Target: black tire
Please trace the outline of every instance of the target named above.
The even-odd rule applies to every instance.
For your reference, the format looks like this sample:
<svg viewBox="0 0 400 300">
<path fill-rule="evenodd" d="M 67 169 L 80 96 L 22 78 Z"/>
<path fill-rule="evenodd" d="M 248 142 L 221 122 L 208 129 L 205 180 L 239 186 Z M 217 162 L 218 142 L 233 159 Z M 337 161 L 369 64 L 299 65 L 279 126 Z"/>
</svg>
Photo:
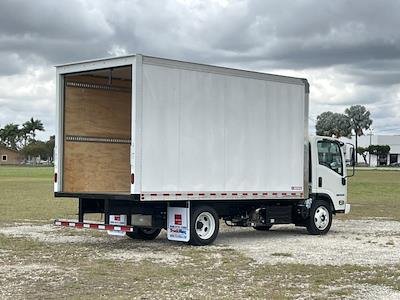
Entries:
<svg viewBox="0 0 400 300">
<path fill-rule="evenodd" d="M 161 230 L 160 228 L 134 228 L 136 229 L 132 232 L 128 232 L 125 234 L 129 237 L 133 239 L 148 240 L 152 240 L 154 239 L 160 234 Z"/>
<path fill-rule="evenodd" d="M 217 212 L 212 207 L 206 206 L 200 206 L 194 208 L 191 215 L 190 222 L 190 238 L 189 243 L 193 245 L 200 246 L 211 244 L 216 238 L 218 234 L 219 228 L 219 220 Z M 201 236 L 198 232 L 196 229 L 197 227 L 199 230 L 203 229 L 205 235 Z M 213 232 L 207 230 L 213 229 L 214 228 Z"/>
<path fill-rule="evenodd" d="M 306 227 L 309 234 L 314 235 L 323 235 L 327 233 L 330 229 L 332 222 L 332 210 L 330 205 L 328 202 L 320 200 L 316 200 L 312 205 L 310 213 L 310 216 L 307 221 Z M 327 220 L 325 219 L 330 218 Z"/>
<path fill-rule="evenodd" d="M 273 225 L 263 225 L 261 226 L 253 226 L 254 229 L 258 231 L 269 231 L 272 226 Z"/>
</svg>

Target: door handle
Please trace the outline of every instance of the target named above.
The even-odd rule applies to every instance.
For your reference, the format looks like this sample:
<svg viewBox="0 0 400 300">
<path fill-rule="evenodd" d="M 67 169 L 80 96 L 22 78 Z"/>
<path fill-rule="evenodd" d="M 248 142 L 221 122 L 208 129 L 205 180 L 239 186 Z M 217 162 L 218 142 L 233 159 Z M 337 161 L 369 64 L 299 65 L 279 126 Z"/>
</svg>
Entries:
<svg viewBox="0 0 400 300">
<path fill-rule="evenodd" d="M 322 177 L 318 177 L 318 187 L 322 187 Z"/>
</svg>

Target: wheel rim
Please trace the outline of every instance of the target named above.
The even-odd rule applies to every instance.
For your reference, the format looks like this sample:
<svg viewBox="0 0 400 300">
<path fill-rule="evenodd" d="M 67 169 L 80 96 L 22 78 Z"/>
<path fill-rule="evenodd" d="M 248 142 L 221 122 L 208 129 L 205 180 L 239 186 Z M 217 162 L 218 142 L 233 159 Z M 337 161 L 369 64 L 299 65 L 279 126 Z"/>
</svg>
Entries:
<svg viewBox="0 0 400 300">
<path fill-rule="evenodd" d="M 212 214 L 208 212 L 203 212 L 198 215 L 196 219 L 195 226 L 196 233 L 198 237 L 204 240 L 206 240 L 210 238 L 213 234 L 215 230 L 215 222 L 214 218 Z"/>
<path fill-rule="evenodd" d="M 321 231 L 327 228 L 328 225 L 330 220 L 329 212 L 327 208 L 323 206 L 320 206 L 316 208 L 314 215 L 314 222 L 317 229 Z"/>
</svg>

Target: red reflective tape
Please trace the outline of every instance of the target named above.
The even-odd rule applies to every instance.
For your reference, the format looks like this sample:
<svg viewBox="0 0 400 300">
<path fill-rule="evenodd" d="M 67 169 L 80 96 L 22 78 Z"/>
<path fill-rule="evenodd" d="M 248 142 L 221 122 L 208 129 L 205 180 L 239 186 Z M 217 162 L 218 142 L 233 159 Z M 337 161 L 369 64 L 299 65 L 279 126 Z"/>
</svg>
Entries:
<svg viewBox="0 0 400 300">
<path fill-rule="evenodd" d="M 195 194 L 191 193 L 188 193 L 187 196 L 193 196 Z"/>
<path fill-rule="evenodd" d="M 131 184 L 134 184 L 135 178 L 133 172 L 131 175 Z"/>
<path fill-rule="evenodd" d="M 157 193 L 151 193 L 150 196 L 157 196 Z"/>
<path fill-rule="evenodd" d="M 109 225 L 92 223 L 88 223 L 65 221 L 56 221 L 53 223 L 57 226 L 61 226 L 74 228 L 83 229 L 81 228 L 88 229 L 106 230 L 121 231 L 130 232 L 134 231 L 132 226 L 124 225 L 118 226 L 120 225 Z"/>
<path fill-rule="evenodd" d="M 252 193 L 252 195 L 256 196 L 257 195 L 259 194 L 257 193 Z"/>
<path fill-rule="evenodd" d="M 279 194 L 275 192 L 271 194 L 275 196 Z"/>
<path fill-rule="evenodd" d="M 296 193 L 292 192 L 291 194 L 292 196 L 296 196 Z"/>
<path fill-rule="evenodd" d="M 226 196 L 228 194 L 226 193 L 221 193 L 222 196 Z"/>
<path fill-rule="evenodd" d="M 247 193 L 242 193 L 243 196 L 247 196 L 249 194 Z"/>
<path fill-rule="evenodd" d="M 211 196 L 216 196 L 216 193 L 210 193 Z"/>
<path fill-rule="evenodd" d="M 287 195 L 287 193 L 283 192 L 282 195 Z"/>
<path fill-rule="evenodd" d="M 177 196 L 181 196 L 183 194 L 179 193 L 174 194 Z"/>
<path fill-rule="evenodd" d="M 205 193 L 199 193 L 199 196 L 205 196 Z"/>
<path fill-rule="evenodd" d="M 132 231 L 132 227 L 125 226 L 121 226 L 121 231 L 129 232 Z"/>
<path fill-rule="evenodd" d="M 55 173 L 54 176 L 54 183 L 57 183 L 57 173 Z"/>
<path fill-rule="evenodd" d="M 232 196 L 237 196 L 239 194 L 237 193 L 232 193 Z"/>
<path fill-rule="evenodd" d="M 169 196 L 171 194 L 167 193 L 163 193 L 163 196 Z"/>
<path fill-rule="evenodd" d="M 268 195 L 268 193 L 266 192 L 264 192 L 263 195 Z"/>
</svg>

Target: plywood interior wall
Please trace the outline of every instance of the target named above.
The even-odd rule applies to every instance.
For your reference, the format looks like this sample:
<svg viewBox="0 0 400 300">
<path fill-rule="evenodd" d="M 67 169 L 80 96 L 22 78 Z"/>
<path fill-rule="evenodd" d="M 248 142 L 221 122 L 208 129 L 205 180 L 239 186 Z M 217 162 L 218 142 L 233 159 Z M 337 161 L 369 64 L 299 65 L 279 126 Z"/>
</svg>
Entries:
<svg viewBox="0 0 400 300">
<path fill-rule="evenodd" d="M 64 166 L 64 191 L 78 193 L 82 192 L 93 193 L 116 193 L 125 194 L 130 192 L 130 165 L 129 161 L 130 145 L 126 144 L 86 143 L 82 142 L 66 142 L 64 153 L 65 157 Z"/>
<path fill-rule="evenodd" d="M 74 193 L 119 193 L 123 194 L 130 193 L 130 144 L 118 143 L 71 141 L 66 140 L 68 136 L 74 136 L 96 138 L 109 138 L 131 140 L 131 81 L 113 79 L 110 87 L 121 87 L 121 90 L 112 90 L 93 88 L 65 86 L 64 109 L 64 166 L 63 191 Z M 80 82 L 104 85 L 109 85 L 109 80 L 105 78 L 90 76 L 86 75 L 67 76 L 65 82 Z"/>
</svg>

